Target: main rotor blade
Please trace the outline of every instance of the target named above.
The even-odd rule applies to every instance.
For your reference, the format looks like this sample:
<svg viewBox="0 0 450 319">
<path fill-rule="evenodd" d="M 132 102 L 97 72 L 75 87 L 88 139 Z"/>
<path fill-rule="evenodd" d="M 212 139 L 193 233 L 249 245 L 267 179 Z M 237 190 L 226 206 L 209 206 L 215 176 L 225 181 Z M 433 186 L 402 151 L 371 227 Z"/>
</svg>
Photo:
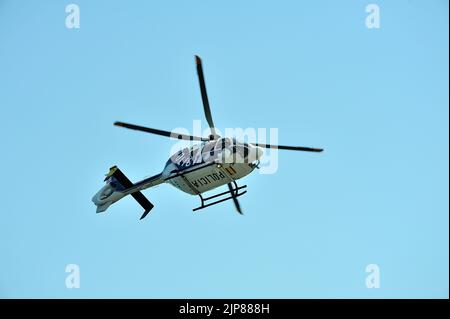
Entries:
<svg viewBox="0 0 450 319">
<path fill-rule="evenodd" d="M 318 148 L 305 147 L 289 146 L 278 145 L 268 144 L 263 144 L 255 143 L 255 145 L 265 148 L 275 149 L 288 150 L 300 151 L 317 152 L 322 152 L 323 150 L 324 149 Z"/>
<path fill-rule="evenodd" d="M 145 132 L 167 137 L 184 140 L 199 141 L 210 141 L 210 138 L 206 137 L 200 137 L 162 130 L 131 124 L 122 122 L 115 122 L 114 125 L 117 126 L 139 131 Z M 290 150 L 299 151 L 318 152 L 322 152 L 324 149 L 306 147 L 288 146 L 268 144 L 251 143 L 257 146 L 273 149 Z"/>
<path fill-rule="evenodd" d="M 234 203 L 238 213 L 242 215 L 243 215 L 239 202 L 236 196 L 235 195 L 235 191 L 231 183 L 229 183 L 227 184 L 230 191 L 231 197 L 232 195 L 233 201 Z"/>
<path fill-rule="evenodd" d="M 162 136 L 174 138 L 176 139 L 196 141 L 208 141 L 211 139 L 207 138 L 206 138 L 188 135 L 174 132 L 172 132 L 156 129 L 131 124 L 120 122 L 115 122 L 114 125 L 117 126 L 126 128 L 139 131 L 150 133 Z"/>
<path fill-rule="evenodd" d="M 211 134 L 214 136 L 216 135 L 215 130 L 215 128 L 212 117 L 209 103 L 206 88 L 201 59 L 198 55 L 195 56 L 196 62 L 198 76 L 201 93 L 205 116 L 211 130 Z"/>
</svg>

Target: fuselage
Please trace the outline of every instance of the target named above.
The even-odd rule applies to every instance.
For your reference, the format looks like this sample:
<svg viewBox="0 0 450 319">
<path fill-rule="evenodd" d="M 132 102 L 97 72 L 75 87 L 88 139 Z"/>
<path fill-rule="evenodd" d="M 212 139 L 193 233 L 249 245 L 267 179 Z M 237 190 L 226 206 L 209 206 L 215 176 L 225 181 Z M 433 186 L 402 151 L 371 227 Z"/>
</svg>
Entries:
<svg viewBox="0 0 450 319">
<path fill-rule="evenodd" d="M 221 138 L 217 140 L 203 142 L 183 149 L 172 155 L 166 163 L 164 168 L 161 173 L 137 182 L 130 187 L 126 188 L 118 181 L 114 178 L 114 169 L 112 168 L 105 179 L 106 185 L 95 194 L 92 200 L 97 206 L 97 212 L 105 211 L 109 206 L 127 195 L 164 183 L 170 184 L 184 192 L 193 195 L 198 195 L 221 186 L 237 180 L 251 173 L 258 165 L 259 161 L 263 154 L 262 148 L 251 144 L 239 142 L 234 139 L 226 138 Z"/>
<path fill-rule="evenodd" d="M 167 162 L 162 174 L 166 182 L 188 194 L 197 195 L 237 180 L 251 173 L 257 166 L 259 160 L 263 153 L 262 149 L 256 146 L 250 144 L 237 142 L 235 139 L 223 138 L 217 140 L 205 142 L 188 147 L 181 150 L 172 156 Z"/>
</svg>

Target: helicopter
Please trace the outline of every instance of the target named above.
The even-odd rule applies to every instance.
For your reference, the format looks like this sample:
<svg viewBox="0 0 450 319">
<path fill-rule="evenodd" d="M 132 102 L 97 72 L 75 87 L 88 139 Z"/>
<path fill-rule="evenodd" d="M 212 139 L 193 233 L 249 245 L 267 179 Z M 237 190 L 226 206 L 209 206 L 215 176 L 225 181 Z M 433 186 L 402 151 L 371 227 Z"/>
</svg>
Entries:
<svg viewBox="0 0 450 319">
<path fill-rule="evenodd" d="M 238 213 L 243 214 L 238 198 L 246 193 L 246 185 L 238 186 L 236 181 L 246 176 L 259 167 L 260 160 L 264 153 L 264 149 L 274 149 L 313 152 L 322 152 L 323 148 L 317 148 L 256 143 L 248 143 L 240 141 L 235 138 L 223 137 L 218 135 L 213 120 L 208 99 L 203 71 L 202 61 L 200 57 L 196 55 L 195 60 L 205 117 L 209 126 L 210 136 L 202 137 L 178 133 L 121 122 L 114 122 L 115 126 L 181 140 L 201 142 L 180 150 L 171 156 L 160 173 L 137 182 L 133 184 L 124 173 L 116 166 L 111 167 L 104 180 L 105 184 L 94 196 L 92 200 L 97 207 L 97 214 L 106 211 L 109 206 L 128 195 L 132 196 L 144 209 L 141 220 L 147 216 L 154 206 L 141 192 L 145 189 L 167 183 L 186 193 L 199 196 L 201 205 L 192 210 L 197 211 L 228 200 L 232 200 Z M 205 196 L 205 192 L 211 191 L 223 185 L 228 185 L 228 190 L 213 195 Z"/>
</svg>

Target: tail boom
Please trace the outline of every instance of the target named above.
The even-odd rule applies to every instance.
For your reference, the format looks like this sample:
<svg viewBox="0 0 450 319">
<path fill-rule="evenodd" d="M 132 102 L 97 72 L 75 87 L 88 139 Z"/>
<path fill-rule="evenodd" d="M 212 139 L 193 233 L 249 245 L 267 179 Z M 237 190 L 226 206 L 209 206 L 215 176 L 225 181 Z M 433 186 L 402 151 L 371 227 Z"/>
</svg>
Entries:
<svg viewBox="0 0 450 319">
<path fill-rule="evenodd" d="M 97 207 L 97 213 L 106 211 L 109 206 L 127 195 L 131 195 L 145 210 L 140 219 L 144 219 L 154 206 L 141 192 L 141 190 L 158 184 L 162 182 L 161 174 L 159 174 L 134 184 L 129 180 L 126 176 L 117 166 L 112 166 L 105 179 L 106 185 L 94 196 L 92 200 Z"/>
</svg>

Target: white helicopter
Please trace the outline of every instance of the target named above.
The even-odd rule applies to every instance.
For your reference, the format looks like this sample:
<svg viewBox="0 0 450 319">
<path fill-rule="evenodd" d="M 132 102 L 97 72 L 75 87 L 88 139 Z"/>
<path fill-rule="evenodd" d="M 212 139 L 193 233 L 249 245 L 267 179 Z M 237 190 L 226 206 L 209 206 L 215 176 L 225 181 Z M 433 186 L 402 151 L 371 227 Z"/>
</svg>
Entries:
<svg viewBox="0 0 450 319">
<path fill-rule="evenodd" d="M 114 125 L 140 131 L 177 139 L 202 142 L 191 147 L 187 147 L 172 155 L 166 163 L 163 172 L 135 183 L 130 181 L 117 166 L 111 167 L 105 179 L 106 185 L 98 191 L 92 200 L 97 207 L 97 213 L 106 211 L 109 206 L 128 195 L 132 195 L 137 202 L 144 208 L 144 212 L 140 219 L 144 219 L 154 206 L 142 193 L 142 190 L 164 183 L 168 183 L 186 193 L 199 196 L 202 204 L 192 210 L 195 211 L 232 199 L 239 214 L 243 214 L 237 198 L 246 193 L 246 185 L 238 186 L 236 181 L 252 172 L 258 165 L 263 153 L 263 148 L 315 152 L 322 152 L 324 149 L 316 148 L 240 142 L 233 138 L 221 137 L 216 134 L 215 126 L 213 122 L 207 95 L 201 60 L 199 56 L 195 56 L 198 75 L 205 116 L 210 128 L 211 135 L 207 137 L 201 137 L 182 134 L 115 121 Z M 227 184 L 229 190 L 206 197 L 201 194 Z"/>
</svg>

